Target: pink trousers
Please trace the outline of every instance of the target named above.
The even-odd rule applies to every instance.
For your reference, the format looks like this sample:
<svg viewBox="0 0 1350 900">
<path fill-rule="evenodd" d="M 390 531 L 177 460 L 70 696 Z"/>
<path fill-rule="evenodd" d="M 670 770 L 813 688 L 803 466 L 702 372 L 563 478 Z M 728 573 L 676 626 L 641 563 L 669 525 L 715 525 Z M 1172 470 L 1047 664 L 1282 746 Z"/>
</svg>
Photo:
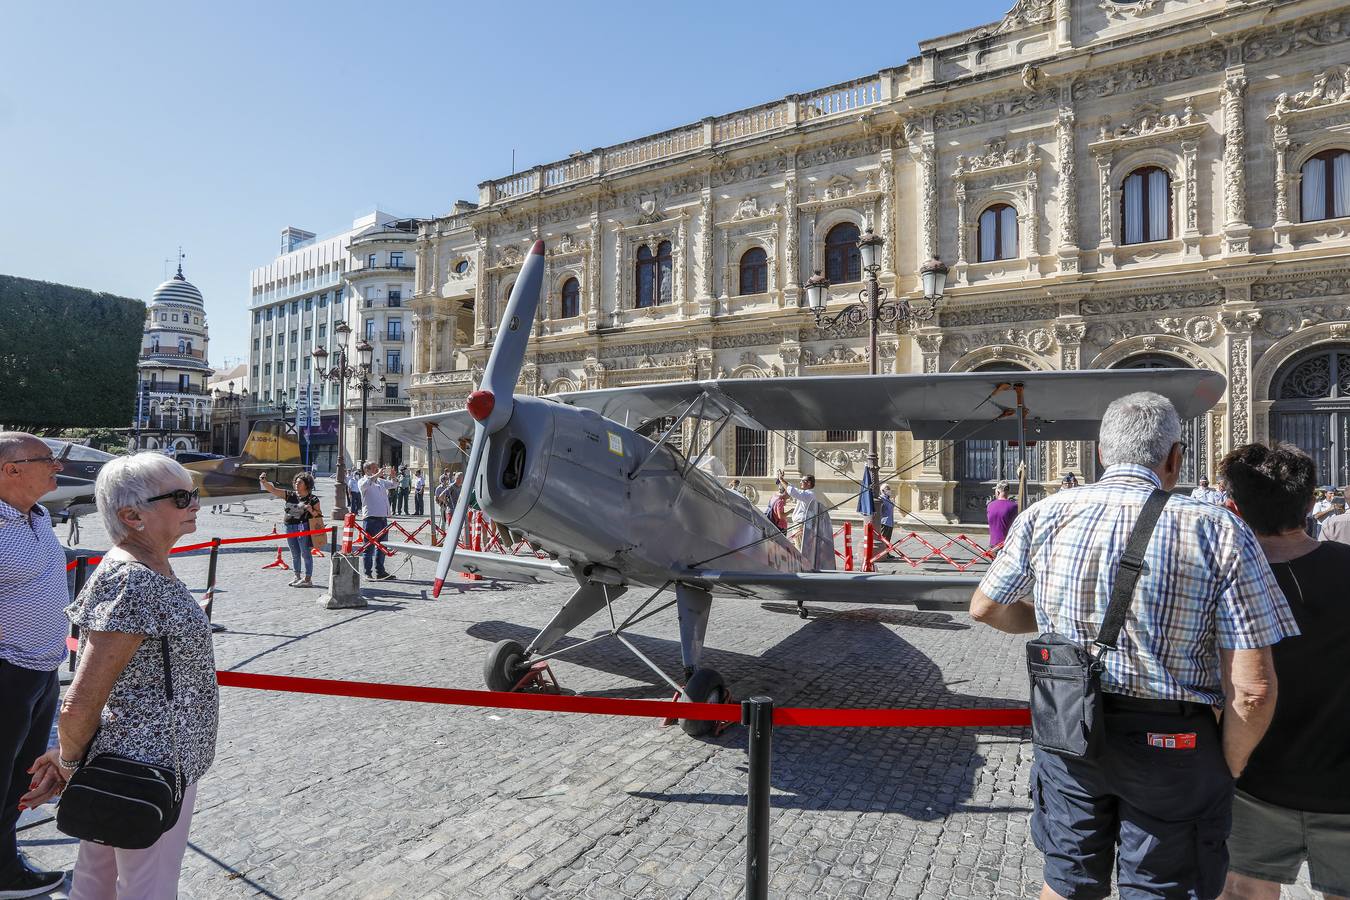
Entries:
<svg viewBox="0 0 1350 900">
<path fill-rule="evenodd" d="M 174 900 L 178 892 L 178 883 L 195 801 L 197 786 L 195 782 L 185 790 L 181 813 L 175 826 L 150 847 L 142 850 L 118 849 L 86 841 L 81 842 L 73 876 L 69 900 Z"/>
</svg>

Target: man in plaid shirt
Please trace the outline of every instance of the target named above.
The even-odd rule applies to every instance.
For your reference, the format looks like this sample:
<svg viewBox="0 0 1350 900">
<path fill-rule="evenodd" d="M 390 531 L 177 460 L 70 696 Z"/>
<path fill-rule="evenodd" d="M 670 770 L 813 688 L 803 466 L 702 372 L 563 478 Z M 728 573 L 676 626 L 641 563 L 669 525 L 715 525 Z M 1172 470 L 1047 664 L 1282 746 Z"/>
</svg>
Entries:
<svg viewBox="0 0 1350 900">
<path fill-rule="evenodd" d="M 1033 840 L 1045 856 L 1043 898 L 1103 898 L 1109 894 L 1114 856 L 1120 897 L 1217 897 L 1224 883 L 1234 781 L 1271 721 L 1277 694 L 1270 645 L 1299 631 L 1252 531 L 1227 509 L 1174 495 L 1165 507 L 1145 554 L 1145 566 L 1116 649 L 1105 654 L 1103 742 L 1095 757 L 1070 758 L 1036 748 L 1031 781 Z M 1059 493 L 1030 507 L 1014 522 L 1005 544 L 971 601 L 972 617 L 1008 633 L 1052 632 L 1089 646 L 1103 623 L 1117 567 L 1129 534 L 1152 490 L 1176 486 L 1185 450 L 1177 411 L 1165 397 L 1145 391 L 1118 399 L 1107 408 L 1097 448 L 1106 472 L 1098 483 Z"/>
</svg>

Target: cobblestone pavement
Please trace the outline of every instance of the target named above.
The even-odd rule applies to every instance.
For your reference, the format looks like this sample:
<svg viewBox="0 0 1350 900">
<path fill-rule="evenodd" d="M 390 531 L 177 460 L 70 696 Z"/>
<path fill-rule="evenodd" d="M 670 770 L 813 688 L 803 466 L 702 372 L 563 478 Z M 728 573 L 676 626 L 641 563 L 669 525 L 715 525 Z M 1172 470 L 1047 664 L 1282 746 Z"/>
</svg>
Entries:
<svg viewBox="0 0 1350 900">
<path fill-rule="evenodd" d="M 740 896 L 744 869 L 745 732 L 739 726 L 707 742 L 640 720 L 292 695 L 225 688 L 216 761 L 201 785 L 179 895 L 185 898 L 719 898 Z M 1030 747 L 1021 729 L 941 730 L 782 728 L 773 736 L 772 897 L 979 898 L 1036 896 L 1040 862 L 1028 834 Z M 259 568 L 276 555 L 271 544 L 222 552 L 216 620 L 229 629 L 215 637 L 218 667 L 254 672 L 480 689 L 485 651 L 502 638 L 525 639 L 548 620 L 567 593 L 564 588 L 462 583 L 437 601 L 425 595 L 431 563 L 405 560 L 390 567 L 402 580 L 367 587 L 368 609 L 329 612 L 314 603 L 320 590 L 286 588 L 291 573 Z M 794 706 L 999 706 L 1026 699 L 1019 640 L 971 624 L 966 616 L 880 607 L 820 608 L 804 623 L 789 606 L 722 601 L 714 606 L 706 662 L 723 673 L 738 698 L 760 693 Z M 587 647 L 553 665 L 565 689 L 595 696 L 655 698 L 667 693 L 628 651 L 608 640 Z M 280 501 L 248 504 L 252 513 L 200 514 L 200 536 L 265 533 L 280 518 Z M 21 846 L 36 865 L 70 868 L 77 846 L 46 822 L 21 833 Z M 638 627 L 633 642 L 671 673 L 680 669 L 673 609 Z M 205 584 L 206 556 L 177 557 L 178 574 L 193 588 Z M 102 548 L 102 530 L 89 519 L 82 546 Z"/>
</svg>

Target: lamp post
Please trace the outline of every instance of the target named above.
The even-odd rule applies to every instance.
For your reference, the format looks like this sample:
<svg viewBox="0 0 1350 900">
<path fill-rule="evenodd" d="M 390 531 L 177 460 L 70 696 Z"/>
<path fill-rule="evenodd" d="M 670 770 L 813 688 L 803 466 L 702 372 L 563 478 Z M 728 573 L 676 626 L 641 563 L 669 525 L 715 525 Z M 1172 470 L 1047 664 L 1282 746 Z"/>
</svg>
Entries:
<svg viewBox="0 0 1350 900">
<path fill-rule="evenodd" d="M 858 293 L 858 301 L 829 316 L 824 314 L 829 295 L 830 282 L 817 269 L 804 287 L 807 301 L 819 329 L 841 335 L 864 324 L 868 325 L 868 353 L 869 375 L 878 374 L 877 341 L 879 323 L 895 324 L 900 331 L 907 332 L 916 324 L 933 320 L 944 292 L 948 267 L 936 256 L 923 265 L 920 272 L 924 295 L 920 304 L 906 298 L 886 300 L 887 290 L 879 285 L 877 274 L 880 270 L 880 251 L 885 242 L 869 226 L 857 243 L 866 280 L 865 287 Z M 867 462 L 871 475 L 871 520 L 874 534 L 878 531 L 880 512 L 878 493 L 879 477 L 878 432 L 874 430 L 869 433 L 869 451 Z M 869 559 L 873 550 L 869 545 L 867 550 Z"/>
<path fill-rule="evenodd" d="M 147 424 L 149 397 L 149 384 L 142 380 L 139 390 L 134 432 L 132 445 L 130 449 L 132 453 L 140 450 L 142 426 L 143 420 Z"/>
<path fill-rule="evenodd" d="M 247 388 L 243 389 L 243 394 L 236 394 L 234 388 L 235 382 L 231 380 L 228 384 L 228 391 L 222 391 L 218 388 L 212 390 L 213 407 L 222 407 L 226 412 L 224 419 L 224 438 L 222 445 L 223 455 L 228 456 L 238 455 L 240 443 L 240 431 L 242 424 L 242 407 L 247 397 Z M 235 439 L 231 441 L 230 436 L 232 424 L 234 429 Z M 232 453 L 231 446 L 235 448 Z"/>
<path fill-rule="evenodd" d="M 370 376 L 372 372 L 373 356 L 373 347 L 368 340 L 362 339 L 356 346 L 359 365 L 352 384 L 354 388 L 360 391 L 361 401 L 361 453 L 363 459 L 368 459 L 367 455 L 369 451 L 367 418 L 368 412 L 368 396 L 375 383 L 371 381 Z"/>
<path fill-rule="evenodd" d="M 324 364 L 330 353 L 321 346 L 315 348 L 312 352 L 316 374 L 320 382 L 328 381 L 338 385 L 338 438 L 334 511 L 334 519 L 344 519 L 347 512 L 347 493 L 345 455 L 345 405 L 346 383 L 356 374 L 348 364 L 346 344 L 352 329 L 342 320 L 333 326 L 336 337 L 336 359 L 333 367 L 325 368 Z"/>
</svg>

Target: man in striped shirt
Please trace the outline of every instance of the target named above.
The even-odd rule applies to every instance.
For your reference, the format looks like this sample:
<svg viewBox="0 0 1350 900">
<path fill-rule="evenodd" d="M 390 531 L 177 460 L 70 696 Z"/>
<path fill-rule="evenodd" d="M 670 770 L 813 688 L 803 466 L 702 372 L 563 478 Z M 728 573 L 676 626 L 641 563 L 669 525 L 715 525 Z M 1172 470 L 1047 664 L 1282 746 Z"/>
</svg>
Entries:
<svg viewBox="0 0 1350 900">
<path fill-rule="evenodd" d="M 1043 898 L 1102 898 L 1110 893 L 1113 856 L 1121 897 L 1217 897 L 1228 865 L 1225 843 L 1230 826 L 1233 783 L 1270 722 L 1277 692 L 1270 645 L 1299 631 L 1252 531 L 1227 509 L 1174 495 L 1165 507 L 1145 554 L 1145 565 L 1115 651 L 1105 653 L 1103 742 L 1095 757 L 1070 758 L 1036 748 L 1031 780 L 1033 840 L 1045 856 Z M 1107 407 L 1097 448 L 1106 472 L 1098 483 L 1057 494 L 1030 507 L 1014 522 L 1005 544 L 972 599 L 973 618 L 1010 633 L 1052 632 L 1089 646 L 1101 627 L 1127 537 L 1154 489 L 1171 490 L 1177 483 L 1185 450 L 1178 415 L 1166 397 L 1146 392 L 1124 396 Z"/>
<path fill-rule="evenodd" d="M 28 897 L 44 894 L 60 886 L 65 876 L 60 872 L 34 872 L 18 853 L 16 833 L 20 799 L 29 789 L 28 767 L 47 750 L 59 693 L 57 670 L 65 657 L 65 638 L 69 624 L 63 609 L 69 600 L 65 570 L 65 555 L 54 532 L 50 517 L 37 500 L 57 485 L 55 475 L 62 467 L 44 441 L 22 432 L 0 432 L 0 801 L 0 897 Z"/>
</svg>

